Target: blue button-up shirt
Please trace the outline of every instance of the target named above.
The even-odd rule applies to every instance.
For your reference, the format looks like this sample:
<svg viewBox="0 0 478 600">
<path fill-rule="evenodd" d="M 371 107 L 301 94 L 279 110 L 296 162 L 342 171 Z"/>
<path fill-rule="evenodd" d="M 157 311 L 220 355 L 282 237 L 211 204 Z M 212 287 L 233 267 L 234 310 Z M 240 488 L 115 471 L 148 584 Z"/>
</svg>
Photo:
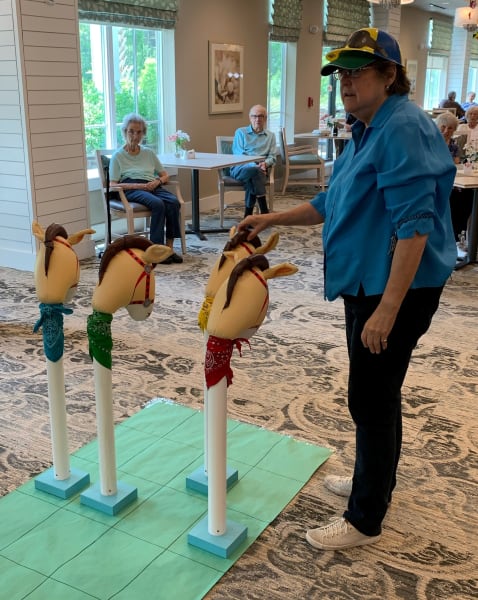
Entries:
<svg viewBox="0 0 478 600">
<path fill-rule="evenodd" d="M 324 218 L 323 234 L 325 277 L 325 295 L 330 301 L 342 294 L 356 295 L 362 285 L 366 295 L 382 294 L 389 278 L 394 246 L 397 239 L 412 238 L 416 233 L 429 234 L 423 256 L 411 287 L 441 287 L 450 275 L 456 260 L 456 247 L 451 222 L 449 200 L 456 169 L 445 141 L 432 119 L 405 96 L 393 95 L 385 101 L 375 115 L 369 127 L 358 121 L 352 128 L 352 139 L 335 163 L 328 191 L 320 193 L 312 200 L 312 205 Z"/>
</svg>

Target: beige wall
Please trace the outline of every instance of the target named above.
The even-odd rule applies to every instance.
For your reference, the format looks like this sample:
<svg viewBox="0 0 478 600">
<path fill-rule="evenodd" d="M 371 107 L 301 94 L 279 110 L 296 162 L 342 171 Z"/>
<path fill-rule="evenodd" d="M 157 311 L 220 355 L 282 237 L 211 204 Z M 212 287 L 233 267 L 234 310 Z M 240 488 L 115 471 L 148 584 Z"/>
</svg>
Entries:
<svg viewBox="0 0 478 600">
<path fill-rule="evenodd" d="M 176 81 L 177 127 L 188 132 L 191 137 L 191 145 L 197 150 L 215 152 L 215 135 L 232 135 L 237 128 L 248 124 L 248 109 L 256 103 L 267 104 L 268 30 L 268 0 L 256 0 L 180 0 L 177 26 L 175 34 L 176 54 Z M 304 0 L 302 31 L 297 50 L 297 62 L 299 66 L 296 85 L 296 131 L 314 129 L 318 124 L 320 85 L 322 0 Z M 208 41 L 220 43 L 236 43 L 244 46 L 244 111 L 240 113 L 213 115 L 208 114 Z M 216 173 L 200 172 L 200 193 L 202 197 L 216 194 Z M 190 183 L 188 174 L 180 174 L 181 186 L 186 200 L 190 193 Z M 309 24 L 318 24 L 321 30 L 316 34 L 309 34 Z M 314 100 L 313 108 L 307 109 L 307 99 L 310 95 Z"/>
<path fill-rule="evenodd" d="M 175 34 L 176 54 L 176 87 L 177 127 L 188 132 L 191 137 L 191 145 L 197 150 L 205 152 L 216 152 L 215 135 L 232 135 L 235 129 L 248 123 L 248 112 L 250 105 L 267 102 L 267 59 L 268 25 L 267 1 L 245 0 L 238 2 L 234 0 L 181 0 L 179 4 L 179 17 Z M 208 115 L 208 41 L 219 43 L 236 43 L 244 46 L 244 113 Z M 210 195 L 216 192 L 216 174 L 211 172 L 201 172 L 200 177 L 200 196 Z M 189 177 L 180 174 L 181 184 L 185 198 L 189 196 Z"/>
</svg>

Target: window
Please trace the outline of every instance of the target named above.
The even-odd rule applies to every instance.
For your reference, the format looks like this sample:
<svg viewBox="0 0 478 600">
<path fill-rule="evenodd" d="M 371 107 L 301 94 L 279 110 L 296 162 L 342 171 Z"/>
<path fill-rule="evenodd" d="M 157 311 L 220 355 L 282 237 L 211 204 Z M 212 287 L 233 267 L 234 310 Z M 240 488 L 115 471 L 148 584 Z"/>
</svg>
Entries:
<svg viewBox="0 0 478 600">
<path fill-rule="evenodd" d="M 268 128 L 278 136 L 280 127 L 285 127 L 287 136 L 292 140 L 294 133 L 295 99 L 296 65 L 296 42 L 269 41 L 267 106 L 268 118 Z"/>
<path fill-rule="evenodd" d="M 446 77 L 448 65 L 448 60 L 447 56 L 428 54 L 425 83 L 424 105 L 424 109 L 428 110 L 434 108 L 438 107 L 440 100 L 446 97 Z"/>
<path fill-rule="evenodd" d="M 469 64 L 468 77 L 467 90 L 474 90 L 478 89 L 478 59 L 474 59 L 472 57 Z"/>
<path fill-rule="evenodd" d="M 344 118 L 344 109 L 340 94 L 340 86 L 333 76 L 321 77 L 320 111 L 320 117 L 321 119 L 327 115 L 335 116 L 338 118 Z M 324 46 L 322 52 L 322 64 L 324 65 L 328 62 L 325 57 L 333 48 L 329 46 Z"/>
<path fill-rule="evenodd" d="M 148 132 L 145 143 L 159 153 L 164 151 L 168 133 L 175 131 L 174 62 L 174 33 L 170 30 L 136 29 L 106 25 L 80 23 L 80 42 L 86 149 L 89 168 L 96 165 L 94 151 L 101 147 L 116 148 L 123 142 L 120 128 L 124 115 L 131 112 L 138 112 L 148 122 Z M 168 90 L 167 98 L 162 92 Z"/>
<path fill-rule="evenodd" d="M 268 116 L 268 128 L 278 135 L 279 128 L 284 126 L 285 122 L 285 101 L 286 91 L 285 86 L 286 78 L 284 75 L 286 72 L 286 63 L 287 43 L 275 41 L 269 41 L 268 69 L 268 104 L 267 108 Z"/>
</svg>

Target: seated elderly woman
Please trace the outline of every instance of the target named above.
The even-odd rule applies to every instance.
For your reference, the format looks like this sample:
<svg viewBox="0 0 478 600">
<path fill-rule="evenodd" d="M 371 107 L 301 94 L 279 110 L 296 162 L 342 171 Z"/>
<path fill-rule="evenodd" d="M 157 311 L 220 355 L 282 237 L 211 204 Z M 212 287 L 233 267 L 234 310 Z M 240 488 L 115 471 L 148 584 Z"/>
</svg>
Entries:
<svg viewBox="0 0 478 600">
<path fill-rule="evenodd" d="M 473 190 L 458 188 L 453 188 L 450 197 L 450 204 L 452 223 L 456 241 L 460 241 L 463 231 L 467 232 L 467 224 L 471 213 L 473 200 Z M 455 164 L 460 163 L 462 152 L 458 144 L 454 141 L 453 136 L 463 126 L 458 126 L 458 119 L 452 113 L 442 113 L 436 118 L 435 122 L 442 134 L 447 144 Z M 475 119 L 475 114 L 473 113 L 474 128 L 478 122 L 478 110 L 476 110 L 476 122 Z"/>
<path fill-rule="evenodd" d="M 132 113 L 124 117 L 121 129 L 125 142 L 124 146 L 114 153 L 110 162 L 110 171 L 111 185 L 122 187 L 128 200 L 142 204 L 151 210 L 150 239 L 154 244 L 164 244 L 165 231 L 166 227 L 166 245 L 173 249 L 174 239 L 181 236 L 179 215 L 180 205 L 176 196 L 162 187 L 169 179 L 168 175 L 154 151 L 141 144 L 147 132 L 147 125 L 144 119 L 138 114 Z M 166 264 L 183 263 L 183 258 L 175 253 L 162 262 Z"/>
<path fill-rule="evenodd" d="M 461 162 L 461 151 L 459 146 L 453 138 L 458 126 L 459 122 L 458 118 L 450 112 L 443 112 L 435 120 L 436 124 L 443 136 L 448 146 L 451 155 L 455 163 L 458 164 Z"/>
<path fill-rule="evenodd" d="M 457 131 L 458 135 L 464 134 L 467 136 L 466 143 L 469 143 L 473 141 L 478 140 L 478 106 L 472 106 L 465 112 L 466 123 L 462 123 L 458 126 Z"/>
</svg>

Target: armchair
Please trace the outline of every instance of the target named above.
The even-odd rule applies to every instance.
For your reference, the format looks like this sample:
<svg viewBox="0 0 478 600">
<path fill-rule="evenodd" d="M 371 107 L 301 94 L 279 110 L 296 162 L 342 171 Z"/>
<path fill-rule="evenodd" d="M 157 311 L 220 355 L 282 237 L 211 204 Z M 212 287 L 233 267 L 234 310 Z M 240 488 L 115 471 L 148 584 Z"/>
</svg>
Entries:
<svg viewBox="0 0 478 600">
<path fill-rule="evenodd" d="M 284 194 L 287 187 L 291 185 L 309 185 L 320 186 L 322 192 L 325 188 L 325 161 L 318 156 L 317 150 L 310 146 L 304 146 L 288 147 L 286 138 L 285 129 L 281 127 L 279 139 L 280 152 L 283 164 L 284 170 L 283 184 L 281 193 Z M 312 177 L 297 179 L 289 179 L 291 171 L 306 171 L 313 170 L 317 172 L 316 176 Z"/>
<path fill-rule="evenodd" d="M 218 169 L 219 214 L 220 212 L 220 226 L 223 227 L 225 202 L 224 201 L 225 191 L 231 191 L 244 190 L 243 183 L 231 177 L 229 168 Z M 232 148 L 233 136 L 216 136 L 216 147 L 217 153 L 224 154 L 232 154 Z M 274 181 L 274 165 L 268 170 L 268 180 L 266 184 L 268 189 L 268 202 L 269 210 L 273 211 Z"/>
<path fill-rule="evenodd" d="M 149 231 L 149 223 L 151 215 L 151 211 L 142 204 L 135 202 L 129 202 L 122 188 L 113 186 L 109 186 L 109 165 L 110 159 L 115 150 L 111 149 L 101 149 L 96 151 L 98 169 L 101 185 L 101 191 L 105 222 L 105 244 L 111 243 L 112 239 L 119 236 L 111 232 L 111 222 L 112 218 L 119 219 L 127 219 L 127 234 L 147 235 Z M 170 181 L 164 186 L 177 196 L 181 206 L 180 217 L 181 239 L 181 245 L 182 253 L 186 254 L 184 203 L 178 181 Z M 140 218 L 144 220 L 143 228 L 138 231 L 135 228 L 135 220 Z"/>
</svg>

